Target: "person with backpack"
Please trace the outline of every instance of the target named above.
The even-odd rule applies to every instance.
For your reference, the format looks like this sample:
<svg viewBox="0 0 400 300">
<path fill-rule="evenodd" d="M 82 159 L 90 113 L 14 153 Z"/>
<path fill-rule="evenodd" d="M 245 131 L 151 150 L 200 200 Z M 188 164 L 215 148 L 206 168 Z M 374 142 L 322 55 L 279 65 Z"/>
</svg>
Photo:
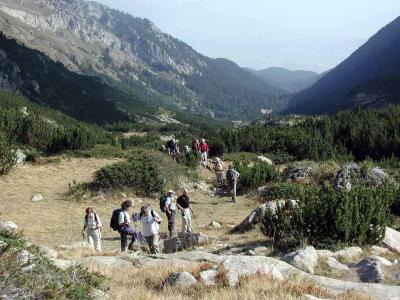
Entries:
<svg viewBox="0 0 400 300">
<path fill-rule="evenodd" d="M 208 155 L 209 147 L 205 140 L 206 139 L 202 139 L 201 144 L 200 142 L 199 147 L 201 154 L 201 164 L 205 167 L 207 167 L 208 159 Z"/>
<path fill-rule="evenodd" d="M 199 146 L 200 144 L 198 140 L 196 139 L 195 138 L 192 142 L 192 150 L 194 153 L 198 153 L 200 150 Z"/>
<path fill-rule="evenodd" d="M 219 187 L 220 187 L 224 186 L 225 178 L 224 169 L 224 165 L 221 159 L 217 157 L 216 159 L 215 157 L 214 164 L 213 169 L 214 169 L 216 176 L 217 183 Z"/>
<path fill-rule="evenodd" d="M 233 165 L 230 165 L 226 175 L 228 186 L 231 192 L 232 200 L 232 202 L 236 202 L 236 195 L 237 183 L 238 181 L 240 176 L 239 172 L 236 171 Z"/>
<path fill-rule="evenodd" d="M 192 209 L 187 189 L 183 189 L 183 193 L 177 200 L 177 206 L 180 211 L 181 211 L 182 221 L 182 233 L 190 233 L 192 232 L 191 221 L 191 213 Z"/>
<path fill-rule="evenodd" d="M 143 229 L 143 235 L 150 249 L 151 254 L 156 254 L 160 252 L 159 247 L 159 224 L 161 223 L 162 219 L 157 213 L 148 206 L 142 206 L 141 210 L 139 215 L 135 214 L 135 219 L 141 222 Z"/>
<path fill-rule="evenodd" d="M 171 190 L 167 192 L 167 195 L 160 198 L 160 207 L 161 211 L 166 213 L 166 216 L 168 221 L 168 225 L 169 237 L 172 237 L 174 234 L 175 221 L 176 207 L 175 203 L 173 201 L 174 191 Z"/>
<path fill-rule="evenodd" d="M 86 211 L 86 214 L 84 218 L 84 225 L 82 230 L 82 234 L 83 236 L 86 230 L 87 240 L 91 247 L 93 247 L 97 252 L 101 252 L 102 251 L 101 244 L 101 232 L 102 224 L 100 218 L 94 211 L 92 207 L 87 207 L 85 213 Z"/>
<path fill-rule="evenodd" d="M 129 212 L 133 206 L 131 200 L 126 200 L 121 204 L 121 208 L 114 210 L 111 219 L 110 226 L 114 231 L 118 231 L 120 235 L 121 239 L 121 252 L 125 252 L 129 249 L 128 240 L 128 236 L 132 236 L 131 246 L 133 245 L 136 239 L 136 234 L 135 230 L 131 226 L 131 218 Z"/>
</svg>

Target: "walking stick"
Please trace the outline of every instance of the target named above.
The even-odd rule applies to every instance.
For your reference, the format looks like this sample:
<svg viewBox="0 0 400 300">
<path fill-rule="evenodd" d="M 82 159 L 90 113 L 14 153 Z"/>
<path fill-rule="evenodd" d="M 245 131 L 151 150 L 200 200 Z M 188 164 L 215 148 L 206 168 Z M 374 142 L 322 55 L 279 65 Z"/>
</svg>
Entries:
<svg viewBox="0 0 400 300">
<path fill-rule="evenodd" d="M 190 209 L 192 213 L 194 221 L 195 221 L 197 227 L 199 227 L 199 225 L 196 218 L 194 213 L 192 209 Z"/>
</svg>

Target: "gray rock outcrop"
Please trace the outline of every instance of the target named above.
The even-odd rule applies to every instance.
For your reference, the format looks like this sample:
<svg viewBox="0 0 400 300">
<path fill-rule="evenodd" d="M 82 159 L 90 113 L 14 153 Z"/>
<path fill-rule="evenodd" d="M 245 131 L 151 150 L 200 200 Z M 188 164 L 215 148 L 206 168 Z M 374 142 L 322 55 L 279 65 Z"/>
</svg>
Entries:
<svg viewBox="0 0 400 300">
<path fill-rule="evenodd" d="M 390 249 L 395 252 L 400 253 L 400 232 L 388 227 L 386 227 L 385 236 L 382 242 Z"/>
<path fill-rule="evenodd" d="M 197 284 L 197 280 L 195 279 L 193 275 L 188 272 L 177 272 L 172 274 L 167 278 L 166 282 L 167 284 L 175 287 L 179 287 L 183 288 L 190 287 Z"/>
<path fill-rule="evenodd" d="M 287 254 L 283 257 L 283 261 L 284 260 L 295 267 L 301 270 L 311 274 L 314 274 L 314 269 L 318 262 L 318 255 L 314 247 L 310 246 L 303 249 L 298 250 L 294 252 Z"/>
</svg>

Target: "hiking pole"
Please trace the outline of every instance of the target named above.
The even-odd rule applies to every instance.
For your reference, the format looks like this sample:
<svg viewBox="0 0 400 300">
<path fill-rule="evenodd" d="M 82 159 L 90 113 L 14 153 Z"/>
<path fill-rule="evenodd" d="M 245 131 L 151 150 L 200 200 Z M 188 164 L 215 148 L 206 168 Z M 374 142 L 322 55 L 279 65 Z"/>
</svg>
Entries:
<svg viewBox="0 0 400 300">
<path fill-rule="evenodd" d="M 192 209 L 190 209 L 192 213 L 193 217 L 194 220 L 198 228 L 199 227 L 200 227 L 197 221 L 194 213 Z"/>
</svg>

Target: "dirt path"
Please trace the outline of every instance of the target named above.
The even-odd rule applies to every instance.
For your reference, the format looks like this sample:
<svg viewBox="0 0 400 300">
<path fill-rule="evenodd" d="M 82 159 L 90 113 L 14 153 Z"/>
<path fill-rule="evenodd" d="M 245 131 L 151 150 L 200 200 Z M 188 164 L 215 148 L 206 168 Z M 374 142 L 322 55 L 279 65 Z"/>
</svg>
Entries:
<svg viewBox="0 0 400 300">
<path fill-rule="evenodd" d="M 91 180 L 95 171 L 104 166 L 113 162 L 113 160 L 101 159 L 91 159 L 72 158 L 63 159 L 58 163 L 54 163 L 43 165 L 26 165 L 17 168 L 7 175 L 0 177 L 0 219 L 13 221 L 18 224 L 28 238 L 36 244 L 41 245 L 55 246 L 81 240 L 80 232 L 82 227 L 84 210 L 88 206 L 93 206 L 102 219 L 104 227 L 103 234 L 103 245 L 106 250 L 113 250 L 118 248 L 117 234 L 109 229 L 109 220 L 112 210 L 120 205 L 119 197 L 108 198 L 102 202 L 95 202 L 91 200 L 73 201 L 66 199 L 65 194 L 68 190 L 68 184 L 74 182 L 86 182 Z M 209 224 L 213 219 L 225 224 L 236 224 L 242 220 L 256 204 L 255 201 L 240 197 L 237 204 L 229 203 L 227 198 L 210 197 L 200 192 L 194 192 L 191 197 L 196 215 L 197 225 L 195 221 L 193 226 Z M 209 229 L 201 227 L 194 230 L 200 230 L 214 236 L 226 236 L 227 229 Z M 202 169 L 200 174 L 203 179 L 210 182 L 214 179 L 210 171 Z M 158 211 L 158 199 L 142 199 Z M 35 203 L 30 200 L 35 193 L 41 193 L 45 199 Z M 178 215 L 176 229 L 180 229 L 181 221 Z M 163 222 L 161 230 L 166 231 L 166 222 Z M 135 211 L 140 209 L 136 206 Z"/>
</svg>

